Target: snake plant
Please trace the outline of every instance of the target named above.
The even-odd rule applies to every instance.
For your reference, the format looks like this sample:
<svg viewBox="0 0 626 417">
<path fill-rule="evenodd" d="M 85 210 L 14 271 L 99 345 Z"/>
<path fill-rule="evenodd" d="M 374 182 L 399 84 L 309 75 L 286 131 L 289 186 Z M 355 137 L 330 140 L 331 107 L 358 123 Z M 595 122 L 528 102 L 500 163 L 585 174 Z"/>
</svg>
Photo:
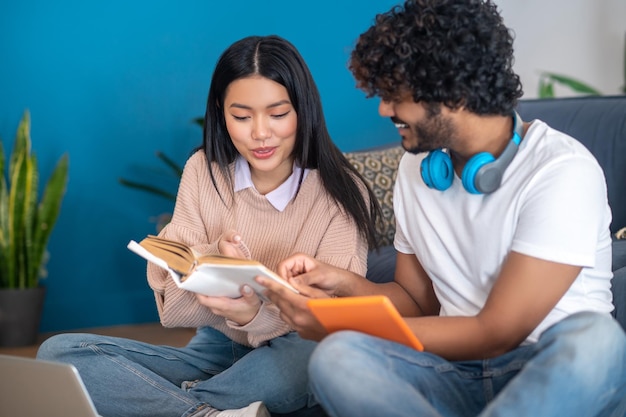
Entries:
<svg viewBox="0 0 626 417">
<path fill-rule="evenodd" d="M 7 167 L 4 146 L 0 140 L 0 171 L 2 175 L 0 183 L 0 288 L 19 289 L 38 287 L 41 278 L 45 273 L 45 265 L 47 258 L 47 246 L 50 235 L 59 213 L 63 197 L 65 193 L 68 177 L 69 158 L 66 153 L 59 159 L 39 200 L 39 174 L 36 155 L 31 152 L 30 115 L 26 109 L 19 124 L 12 152 Z"/>
</svg>

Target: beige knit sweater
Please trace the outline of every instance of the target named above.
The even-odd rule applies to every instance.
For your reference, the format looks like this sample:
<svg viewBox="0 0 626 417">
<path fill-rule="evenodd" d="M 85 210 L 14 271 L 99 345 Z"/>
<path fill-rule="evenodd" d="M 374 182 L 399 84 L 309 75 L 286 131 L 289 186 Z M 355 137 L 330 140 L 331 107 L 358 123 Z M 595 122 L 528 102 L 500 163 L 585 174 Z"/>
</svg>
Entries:
<svg viewBox="0 0 626 417">
<path fill-rule="evenodd" d="M 311 170 L 303 182 L 299 193 L 287 206 L 283 212 L 277 210 L 253 188 L 247 188 L 236 193 L 233 200 L 231 191 L 215 165 L 214 172 L 221 193 L 226 203 L 222 202 L 211 182 L 204 151 L 197 151 L 186 163 L 178 191 L 176 204 L 171 222 L 161 231 L 160 236 L 186 243 L 199 253 L 218 254 L 217 243 L 222 234 L 231 229 L 239 232 L 250 251 L 252 257 L 274 270 L 280 261 L 297 252 L 306 253 L 324 262 L 364 275 L 366 271 L 367 243 L 360 235 L 355 224 L 326 193 L 316 170 Z M 165 270 L 148 262 L 148 283 L 154 291 L 161 322 L 165 327 L 193 327 L 210 326 L 219 330 L 238 343 L 256 347 L 271 339 L 291 331 L 288 325 L 280 319 L 278 308 L 270 302 L 264 302 L 255 318 L 243 326 L 211 313 L 209 309 L 199 304 L 194 293 L 179 289 Z"/>
</svg>

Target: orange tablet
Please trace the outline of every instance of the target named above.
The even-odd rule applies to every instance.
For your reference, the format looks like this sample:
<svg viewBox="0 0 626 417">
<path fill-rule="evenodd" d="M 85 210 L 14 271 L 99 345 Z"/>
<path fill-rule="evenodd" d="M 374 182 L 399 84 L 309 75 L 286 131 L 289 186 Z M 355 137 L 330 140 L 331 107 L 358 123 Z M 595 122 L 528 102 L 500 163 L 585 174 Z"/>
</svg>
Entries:
<svg viewBox="0 0 626 417">
<path fill-rule="evenodd" d="M 423 345 L 412 332 L 388 297 L 377 294 L 377 296 L 343 297 L 319 299 L 311 299 L 307 303 L 313 314 L 324 326 L 329 333 L 340 330 L 354 330 L 403 344 L 423 352 Z"/>
</svg>

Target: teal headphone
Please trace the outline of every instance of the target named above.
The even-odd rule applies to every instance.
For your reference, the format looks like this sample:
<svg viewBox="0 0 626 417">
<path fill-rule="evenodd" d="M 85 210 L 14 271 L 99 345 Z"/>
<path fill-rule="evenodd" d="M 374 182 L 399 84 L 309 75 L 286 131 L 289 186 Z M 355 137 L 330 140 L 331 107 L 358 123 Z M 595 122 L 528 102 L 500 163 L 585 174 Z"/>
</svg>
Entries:
<svg viewBox="0 0 626 417">
<path fill-rule="evenodd" d="M 498 159 L 488 152 L 482 152 L 475 155 L 466 163 L 461 176 L 463 187 L 471 194 L 487 194 L 496 190 L 500 185 L 504 172 L 516 154 L 523 135 L 523 123 L 518 113 L 513 111 L 513 136 L 503 152 Z M 442 191 L 447 189 L 451 186 L 454 175 L 453 165 L 449 154 L 441 149 L 432 150 L 421 162 L 421 176 L 428 187 Z"/>
</svg>

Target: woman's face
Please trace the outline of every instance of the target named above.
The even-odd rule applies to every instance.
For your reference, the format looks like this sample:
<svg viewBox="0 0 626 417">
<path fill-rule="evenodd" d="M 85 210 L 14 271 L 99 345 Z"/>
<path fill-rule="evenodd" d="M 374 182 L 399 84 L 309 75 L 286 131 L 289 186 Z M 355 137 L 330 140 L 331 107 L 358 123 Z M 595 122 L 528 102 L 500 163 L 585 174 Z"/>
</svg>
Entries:
<svg viewBox="0 0 626 417">
<path fill-rule="evenodd" d="M 296 139 L 297 115 L 284 86 L 261 76 L 252 76 L 234 81 L 227 87 L 224 102 L 224 115 L 228 132 L 236 149 L 248 161 L 252 175 L 252 179 L 258 191 L 263 194 L 273 190 L 288 178 L 292 171 L 294 159 L 292 155 Z"/>
</svg>

